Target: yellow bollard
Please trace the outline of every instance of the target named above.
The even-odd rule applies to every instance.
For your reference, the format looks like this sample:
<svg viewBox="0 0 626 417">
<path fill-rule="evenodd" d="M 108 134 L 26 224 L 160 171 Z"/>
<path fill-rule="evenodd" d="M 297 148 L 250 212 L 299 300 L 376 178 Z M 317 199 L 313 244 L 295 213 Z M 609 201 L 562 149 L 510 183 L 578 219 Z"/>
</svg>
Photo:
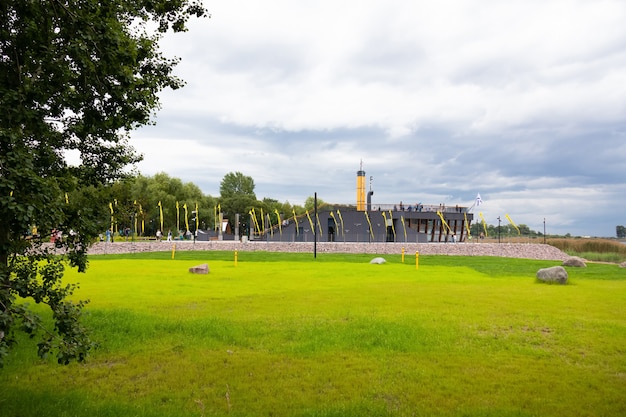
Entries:
<svg viewBox="0 0 626 417">
<path fill-rule="evenodd" d="M 176 246 L 177 245 L 173 244 L 172 249 L 172 259 L 176 258 L 175 257 L 175 254 Z"/>
<path fill-rule="evenodd" d="M 415 261 L 416 269 L 418 269 L 419 265 L 419 253 L 417 250 L 415 256 Z"/>
<path fill-rule="evenodd" d="M 405 255 L 405 249 L 406 248 L 402 247 L 402 263 L 404 263 Z"/>
<path fill-rule="evenodd" d="M 234 255 L 234 265 L 237 266 L 238 256 L 238 252 L 239 251 L 235 250 Z"/>
</svg>

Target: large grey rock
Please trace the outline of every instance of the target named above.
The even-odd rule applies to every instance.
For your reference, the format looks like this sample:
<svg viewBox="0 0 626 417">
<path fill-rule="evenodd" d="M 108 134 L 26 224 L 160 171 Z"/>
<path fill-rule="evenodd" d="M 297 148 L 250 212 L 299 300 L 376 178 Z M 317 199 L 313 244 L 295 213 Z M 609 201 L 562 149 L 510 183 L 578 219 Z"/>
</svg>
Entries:
<svg viewBox="0 0 626 417">
<path fill-rule="evenodd" d="M 192 267 L 190 267 L 189 270 L 190 273 L 199 274 L 208 274 L 209 272 L 209 267 L 207 263 L 205 263 Z"/>
<path fill-rule="evenodd" d="M 370 264 L 382 264 L 386 263 L 386 260 L 384 258 L 380 257 L 375 257 L 377 258 L 373 258 L 370 262 Z"/>
<path fill-rule="evenodd" d="M 563 266 L 576 267 L 586 267 L 586 265 L 585 260 L 579 257 L 573 256 L 572 256 L 563 261 Z"/>
<path fill-rule="evenodd" d="M 543 282 L 552 283 L 566 284 L 568 279 L 568 275 L 566 270 L 561 266 L 555 266 L 553 267 L 545 268 L 538 270 L 536 275 L 537 279 Z"/>
</svg>

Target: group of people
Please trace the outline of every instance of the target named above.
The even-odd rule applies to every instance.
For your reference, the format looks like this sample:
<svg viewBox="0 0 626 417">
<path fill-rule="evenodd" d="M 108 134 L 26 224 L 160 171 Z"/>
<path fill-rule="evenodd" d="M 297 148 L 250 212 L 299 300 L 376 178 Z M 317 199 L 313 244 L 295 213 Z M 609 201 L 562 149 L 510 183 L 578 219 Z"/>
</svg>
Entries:
<svg viewBox="0 0 626 417">
<path fill-rule="evenodd" d="M 185 234 L 183 235 L 182 231 L 179 232 L 179 235 L 178 239 L 181 240 L 184 238 L 190 240 L 193 238 L 193 233 L 192 235 L 191 231 L 187 230 Z M 161 241 L 163 238 L 163 234 L 161 230 L 157 230 L 156 235 L 156 237 L 157 241 Z M 166 241 L 171 242 L 169 241 L 173 241 L 173 235 L 171 230 L 168 230 Z"/>
<path fill-rule="evenodd" d="M 406 209 L 406 211 L 417 211 L 421 212 L 423 209 L 423 205 L 420 201 L 420 203 L 417 203 L 414 207 L 413 205 L 409 205 Z M 405 209 L 404 205 L 402 201 L 400 201 L 399 206 L 399 211 L 405 211 Z M 393 209 L 395 210 L 393 211 L 398 211 L 398 206 L 394 205 Z"/>
</svg>

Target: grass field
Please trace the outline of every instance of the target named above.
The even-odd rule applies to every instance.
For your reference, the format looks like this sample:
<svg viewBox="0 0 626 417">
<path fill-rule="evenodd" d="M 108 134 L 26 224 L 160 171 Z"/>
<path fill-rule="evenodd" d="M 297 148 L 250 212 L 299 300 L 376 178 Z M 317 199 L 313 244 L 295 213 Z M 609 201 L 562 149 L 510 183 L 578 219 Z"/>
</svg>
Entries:
<svg viewBox="0 0 626 417">
<path fill-rule="evenodd" d="M 311 254 L 240 253 L 235 267 L 233 252 L 180 252 L 173 261 L 168 253 L 92 257 L 88 274 L 67 273 L 68 280 L 82 283 L 76 297 L 91 300 L 84 318 L 100 345 L 85 364 L 56 365 L 54 358 L 44 362 L 36 357 L 36 341 L 24 339 L 0 371 L 0 416 L 512 416 L 626 416 L 626 269 L 613 265 L 591 264 L 586 268 L 568 268 L 570 281 L 566 286 L 539 284 L 534 278 L 536 270 L 559 262 L 487 257 L 423 256 L 417 270 L 413 257 L 402 263 L 399 255 L 386 255 L 387 264 L 370 265 L 371 255 L 322 254 L 315 261 Z M 211 269 L 210 275 L 191 275 L 188 267 L 207 261 Z"/>
</svg>

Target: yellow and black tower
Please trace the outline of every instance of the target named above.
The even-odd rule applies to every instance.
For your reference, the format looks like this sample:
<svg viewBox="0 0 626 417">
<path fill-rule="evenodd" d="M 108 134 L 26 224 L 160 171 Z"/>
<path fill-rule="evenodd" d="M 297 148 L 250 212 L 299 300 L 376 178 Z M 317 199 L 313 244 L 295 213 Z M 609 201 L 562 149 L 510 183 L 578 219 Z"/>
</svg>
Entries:
<svg viewBox="0 0 626 417">
<path fill-rule="evenodd" d="M 357 170 L 357 211 L 365 211 L 366 203 L 365 196 L 366 196 L 365 192 L 366 188 L 365 181 L 365 171 L 363 171 L 363 165 L 361 160 L 359 172 Z"/>
</svg>

